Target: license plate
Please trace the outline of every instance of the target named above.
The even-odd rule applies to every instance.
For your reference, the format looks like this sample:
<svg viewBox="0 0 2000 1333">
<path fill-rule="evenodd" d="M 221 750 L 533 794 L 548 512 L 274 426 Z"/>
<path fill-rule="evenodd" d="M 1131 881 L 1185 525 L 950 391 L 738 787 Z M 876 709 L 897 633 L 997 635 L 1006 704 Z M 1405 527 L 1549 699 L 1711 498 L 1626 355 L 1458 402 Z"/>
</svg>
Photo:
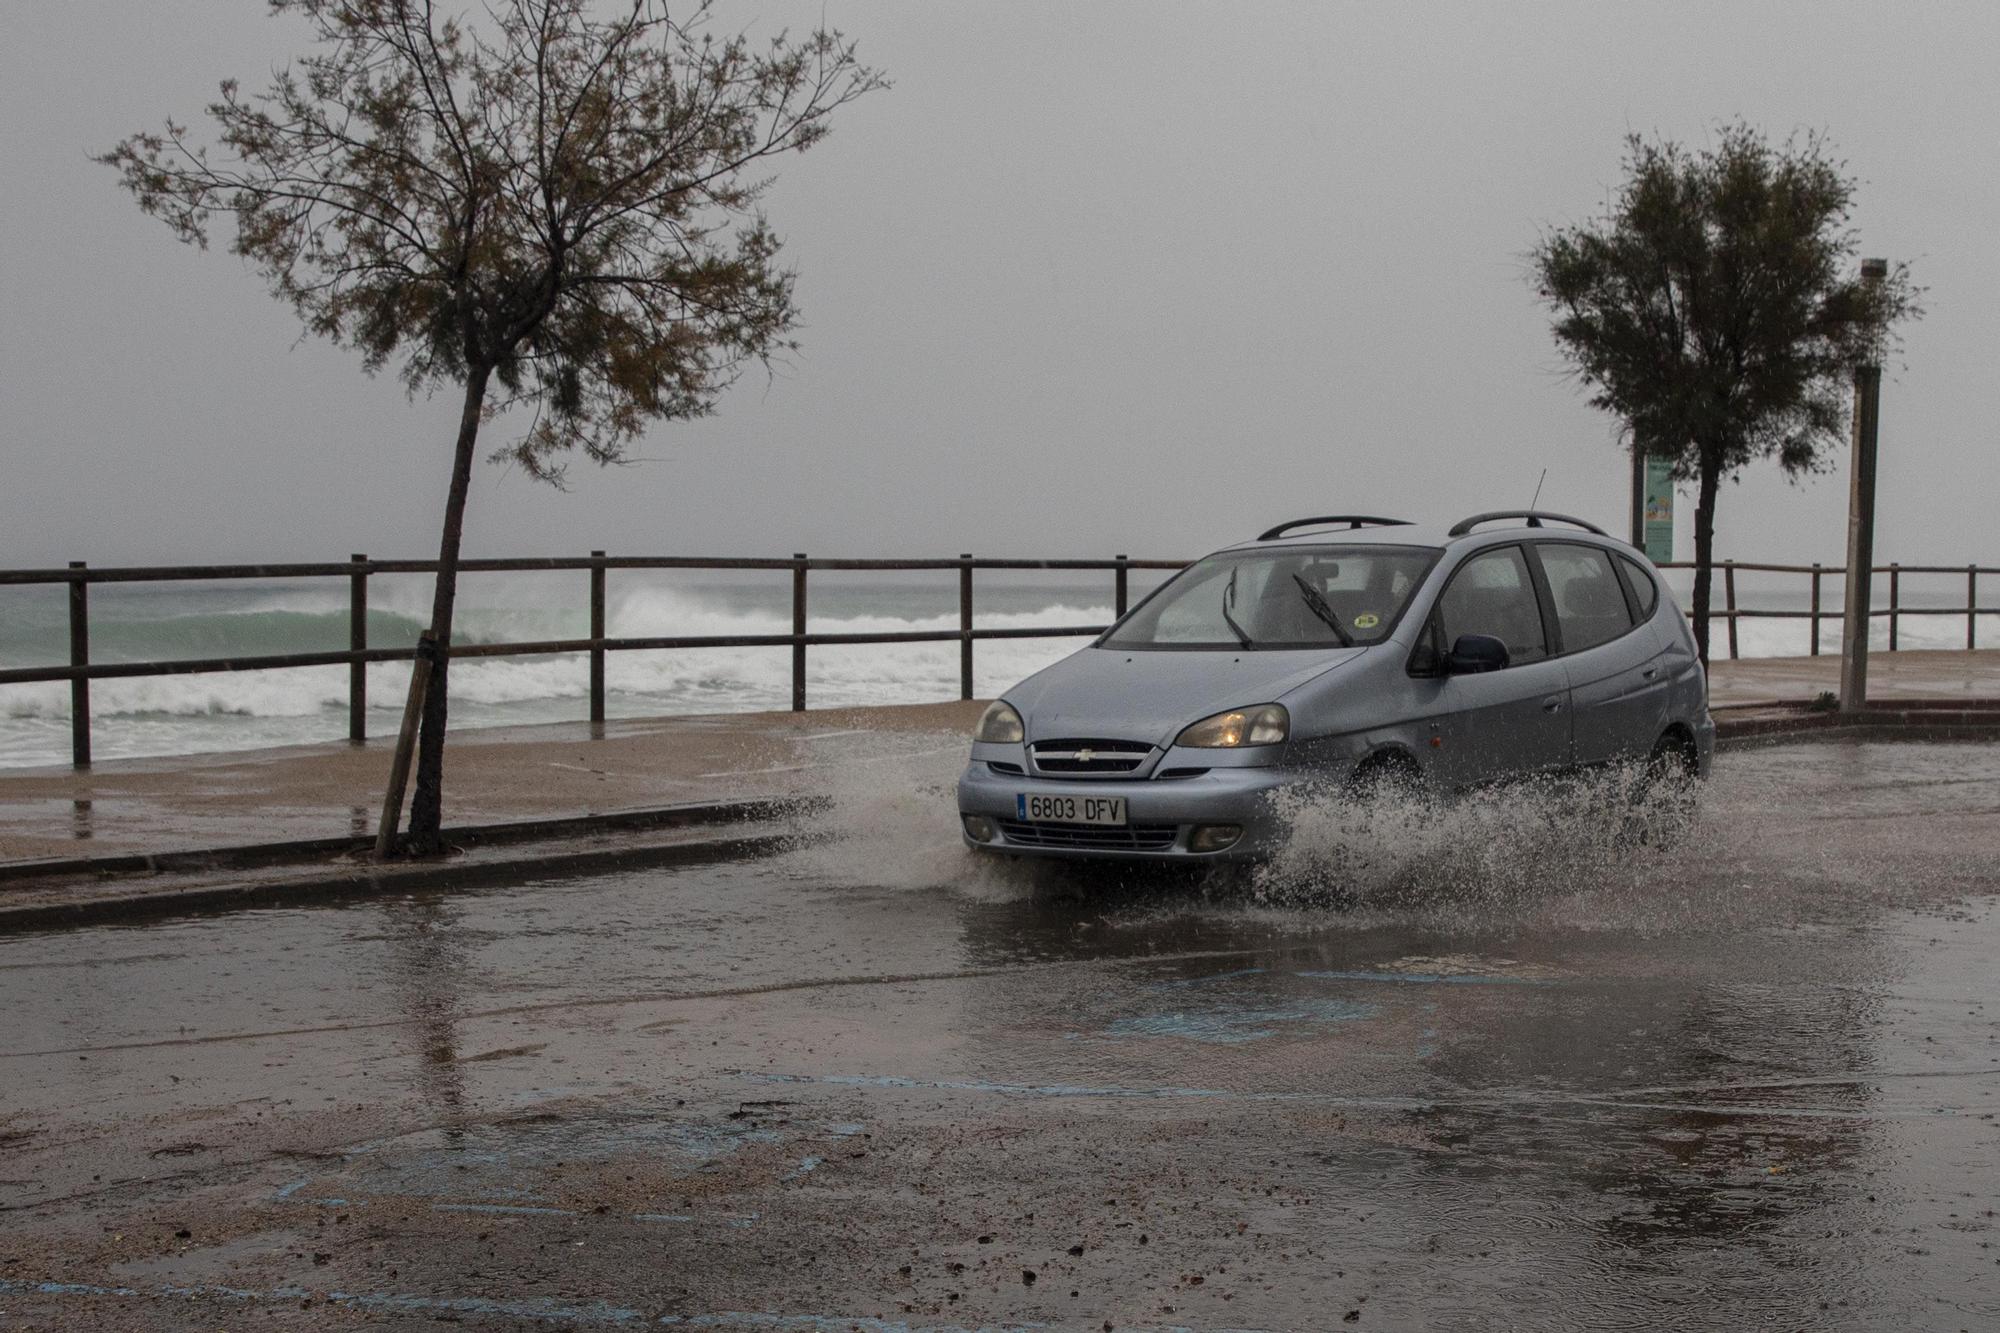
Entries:
<svg viewBox="0 0 2000 1333">
<path fill-rule="evenodd" d="M 1029 821 L 1124 827 L 1127 822 L 1125 798 L 1017 794 L 1017 817 Z"/>
</svg>

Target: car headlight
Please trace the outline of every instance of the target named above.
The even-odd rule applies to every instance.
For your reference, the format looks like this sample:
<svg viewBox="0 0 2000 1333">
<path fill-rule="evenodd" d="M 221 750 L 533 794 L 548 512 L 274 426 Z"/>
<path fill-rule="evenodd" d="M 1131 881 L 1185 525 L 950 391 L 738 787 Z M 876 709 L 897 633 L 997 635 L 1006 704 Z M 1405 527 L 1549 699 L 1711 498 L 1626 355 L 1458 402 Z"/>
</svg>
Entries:
<svg viewBox="0 0 2000 1333">
<path fill-rule="evenodd" d="M 1287 709 L 1274 703 L 1217 714 L 1191 725 L 1180 734 L 1176 743 L 1181 746 L 1203 748 L 1230 748 L 1284 743 L 1288 735 L 1289 723 Z"/>
<path fill-rule="evenodd" d="M 975 730 L 974 739 L 979 742 L 1000 743 L 1020 743 L 1024 738 L 1024 726 L 1019 713 L 1005 701 L 996 700 L 983 714 Z"/>
</svg>

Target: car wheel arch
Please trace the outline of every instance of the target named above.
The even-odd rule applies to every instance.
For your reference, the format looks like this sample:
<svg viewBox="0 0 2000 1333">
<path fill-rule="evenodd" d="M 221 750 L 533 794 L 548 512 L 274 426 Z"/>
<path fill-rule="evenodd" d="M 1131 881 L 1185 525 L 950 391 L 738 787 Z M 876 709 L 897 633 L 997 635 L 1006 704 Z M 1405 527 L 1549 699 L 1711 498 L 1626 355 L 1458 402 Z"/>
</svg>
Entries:
<svg viewBox="0 0 2000 1333">
<path fill-rule="evenodd" d="M 1354 783 L 1361 786 L 1371 785 L 1384 779 L 1420 781 L 1425 777 L 1425 769 L 1415 753 L 1407 746 L 1398 742 L 1387 742 L 1374 747 L 1356 762 L 1353 772 Z"/>
</svg>

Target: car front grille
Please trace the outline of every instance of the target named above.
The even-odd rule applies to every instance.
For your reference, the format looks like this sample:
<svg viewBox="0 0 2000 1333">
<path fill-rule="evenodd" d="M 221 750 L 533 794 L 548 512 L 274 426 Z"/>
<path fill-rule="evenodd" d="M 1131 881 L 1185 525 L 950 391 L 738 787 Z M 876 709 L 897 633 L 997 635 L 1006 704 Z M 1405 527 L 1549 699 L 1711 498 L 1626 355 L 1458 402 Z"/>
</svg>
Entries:
<svg viewBox="0 0 2000 1333">
<path fill-rule="evenodd" d="M 1172 848 L 1179 827 L 1174 824 L 1135 824 L 1122 828 L 1076 825 L 1032 823 L 1018 820 L 1000 819 L 999 824 L 1008 842 L 1016 845 L 1033 847 L 1123 851 L 1163 851 Z"/>
<path fill-rule="evenodd" d="M 1030 746 L 1035 767 L 1040 773 L 1051 774 L 1112 776 L 1132 773 L 1144 764 L 1153 751 L 1153 746 L 1143 742 L 1109 739 L 1078 738 L 1041 740 Z"/>
</svg>

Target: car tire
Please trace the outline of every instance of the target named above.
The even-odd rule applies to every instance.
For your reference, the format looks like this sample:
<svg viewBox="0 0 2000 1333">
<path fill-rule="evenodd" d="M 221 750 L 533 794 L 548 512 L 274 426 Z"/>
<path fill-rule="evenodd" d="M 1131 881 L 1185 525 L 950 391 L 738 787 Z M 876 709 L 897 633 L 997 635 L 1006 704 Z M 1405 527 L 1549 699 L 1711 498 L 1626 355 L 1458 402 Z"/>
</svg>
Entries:
<svg viewBox="0 0 2000 1333">
<path fill-rule="evenodd" d="M 1638 843 L 1666 847 L 1685 831 L 1696 813 L 1699 760 L 1692 739 L 1671 731 L 1658 738 L 1633 792 L 1636 819 L 1632 834 Z"/>
</svg>

